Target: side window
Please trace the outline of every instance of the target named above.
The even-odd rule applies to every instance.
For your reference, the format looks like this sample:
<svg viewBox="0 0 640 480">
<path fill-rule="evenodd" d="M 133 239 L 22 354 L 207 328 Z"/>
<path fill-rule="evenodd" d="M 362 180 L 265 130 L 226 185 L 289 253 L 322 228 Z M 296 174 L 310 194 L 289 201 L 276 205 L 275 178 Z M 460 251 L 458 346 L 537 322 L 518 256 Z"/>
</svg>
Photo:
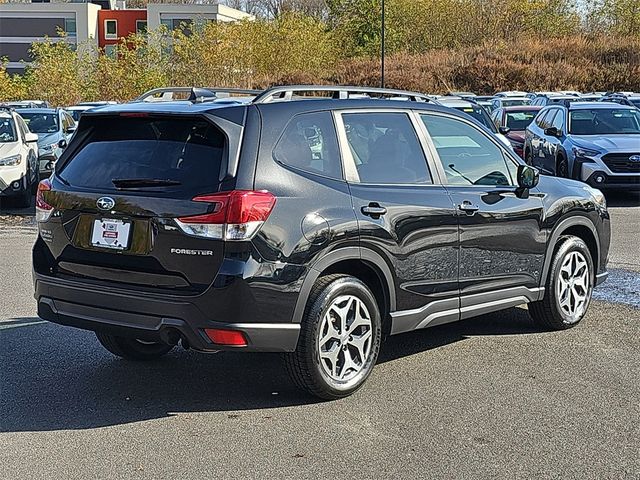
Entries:
<svg viewBox="0 0 640 480">
<path fill-rule="evenodd" d="M 342 115 L 349 147 L 355 163 L 361 183 L 386 184 L 432 184 L 432 179 L 423 150 L 409 116 L 405 113 L 381 113 L 351 113 Z"/>
<path fill-rule="evenodd" d="M 540 128 L 545 129 L 549 127 L 550 126 L 554 116 L 555 116 L 555 109 L 550 109 L 542 112 L 541 117 L 541 119 L 539 125 Z"/>
<path fill-rule="evenodd" d="M 342 169 L 336 134 L 332 116 L 328 111 L 296 115 L 290 122 L 274 148 L 273 155 L 276 161 L 301 170 L 337 179 L 342 179 Z"/>
<path fill-rule="evenodd" d="M 501 149 L 481 131 L 462 121 L 452 118 L 434 115 L 420 115 L 435 146 L 443 166 L 447 179 L 447 183 L 451 185 L 513 185 L 510 170 L 515 170 L 515 166 L 510 169 Z"/>
<path fill-rule="evenodd" d="M 564 131 L 563 125 L 564 123 L 564 115 L 562 110 L 558 110 L 552 123 L 551 126 L 555 127 L 560 131 Z"/>
</svg>

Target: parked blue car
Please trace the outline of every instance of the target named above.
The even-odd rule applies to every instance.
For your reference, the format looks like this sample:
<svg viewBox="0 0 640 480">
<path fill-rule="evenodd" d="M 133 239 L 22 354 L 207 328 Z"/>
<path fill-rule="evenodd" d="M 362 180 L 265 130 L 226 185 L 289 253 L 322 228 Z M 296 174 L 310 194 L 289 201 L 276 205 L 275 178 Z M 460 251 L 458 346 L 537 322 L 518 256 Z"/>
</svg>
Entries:
<svg viewBox="0 0 640 480">
<path fill-rule="evenodd" d="M 614 103 L 600 102 L 575 102 L 566 106 L 556 105 L 543 108 L 526 130 L 524 150 L 526 162 L 547 174 L 580 180 L 600 189 L 615 188 L 640 189 L 640 109 Z"/>
</svg>

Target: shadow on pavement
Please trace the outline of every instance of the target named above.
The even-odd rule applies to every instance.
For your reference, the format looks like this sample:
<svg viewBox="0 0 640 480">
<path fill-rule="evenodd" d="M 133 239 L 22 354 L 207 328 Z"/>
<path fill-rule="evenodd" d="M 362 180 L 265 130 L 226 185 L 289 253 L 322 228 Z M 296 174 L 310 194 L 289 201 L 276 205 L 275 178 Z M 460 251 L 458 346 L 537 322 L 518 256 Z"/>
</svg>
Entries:
<svg viewBox="0 0 640 480">
<path fill-rule="evenodd" d="M 163 359 L 148 363 L 131 362 L 115 358 L 100 346 L 92 333 L 46 323 L 37 325 L 38 317 L 11 319 L 14 326 L 0 330 L 0 432 L 33 431 L 46 431 L 62 429 L 83 429 L 122 424 L 172 416 L 176 412 L 222 412 L 255 409 L 267 409 L 316 403 L 316 399 L 297 390 L 286 377 L 279 354 L 256 354 L 228 353 L 208 355 L 176 349 Z M 511 309 L 501 313 L 390 338 L 383 346 L 379 363 L 392 361 L 459 341 L 471 336 L 525 334 L 535 332 L 525 309 Z"/>
<path fill-rule="evenodd" d="M 640 191 L 631 191 L 627 192 L 623 191 L 612 191 L 610 192 L 605 192 L 605 196 L 609 207 L 640 207 Z"/>
</svg>

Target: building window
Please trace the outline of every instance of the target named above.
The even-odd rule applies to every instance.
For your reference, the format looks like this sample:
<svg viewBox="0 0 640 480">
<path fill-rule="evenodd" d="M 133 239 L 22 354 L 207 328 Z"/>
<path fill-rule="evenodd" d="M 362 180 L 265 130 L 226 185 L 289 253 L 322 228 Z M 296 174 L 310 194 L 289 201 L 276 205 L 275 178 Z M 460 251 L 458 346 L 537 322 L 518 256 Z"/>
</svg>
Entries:
<svg viewBox="0 0 640 480">
<path fill-rule="evenodd" d="M 64 23 L 64 31 L 70 36 L 75 36 L 77 35 L 76 24 L 76 19 L 74 18 L 65 18 Z"/>
<path fill-rule="evenodd" d="M 168 31 L 172 31 L 173 29 L 173 20 L 171 19 L 161 19 L 160 22 L 161 25 L 165 27 Z"/>
<path fill-rule="evenodd" d="M 136 33 L 144 35 L 147 33 L 147 21 L 145 20 L 137 20 L 136 23 Z"/>
<path fill-rule="evenodd" d="M 117 20 L 105 20 L 105 39 L 116 39 L 118 38 L 117 33 Z"/>
<path fill-rule="evenodd" d="M 105 55 L 108 57 L 112 58 L 116 58 L 117 56 L 117 45 L 105 45 L 104 50 Z"/>
</svg>

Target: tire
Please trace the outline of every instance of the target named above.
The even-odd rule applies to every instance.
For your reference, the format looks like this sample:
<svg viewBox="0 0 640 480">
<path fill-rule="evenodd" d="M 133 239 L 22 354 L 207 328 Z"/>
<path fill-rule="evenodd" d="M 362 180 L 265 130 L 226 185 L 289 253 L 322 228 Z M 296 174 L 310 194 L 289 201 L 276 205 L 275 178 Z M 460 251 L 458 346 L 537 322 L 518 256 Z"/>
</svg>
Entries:
<svg viewBox="0 0 640 480">
<path fill-rule="evenodd" d="M 96 332 L 96 336 L 103 347 L 116 356 L 130 360 L 143 361 L 153 360 L 163 356 L 173 349 L 173 345 L 161 343 L 144 342 L 136 339 L 117 336 L 101 332 Z"/>
<path fill-rule="evenodd" d="M 31 178 L 31 174 L 30 169 L 28 166 L 25 175 L 25 180 L 26 184 L 24 190 L 19 194 L 13 198 L 13 202 L 16 207 L 21 208 L 27 208 L 31 206 L 32 196 L 32 192 L 31 185 L 32 187 Z"/>
<path fill-rule="evenodd" d="M 381 316 L 375 297 L 363 282 L 352 276 L 337 274 L 321 277 L 315 284 L 308 299 L 301 326 L 301 330 L 296 351 L 284 355 L 285 366 L 294 384 L 306 392 L 323 399 L 331 400 L 349 396 L 361 387 L 370 375 L 377 360 L 381 341 Z M 355 310 L 360 311 L 360 318 L 356 326 Z"/>
<path fill-rule="evenodd" d="M 545 294 L 542 300 L 530 303 L 528 307 L 530 315 L 538 326 L 548 330 L 563 330 L 573 327 L 579 323 L 587 312 L 593 290 L 594 280 L 594 269 L 590 251 L 582 239 L 574 236 L 561 236 L 555 251 L 548 277 L 545 286 Z"/>
<path fill-rule="evenodd" d="M 525 163 L 530 166 L 533 166 L 533 160 L 532 153 L 530 149 L 527 149 L 525 152 Z"/>
<path fill-rule="evenodd" d="M 559 155 L 557 159 L 556 166 L 556 176 L 564 178 L 570 178 L 567 159 L 563 156 Z"/>
</svg>

